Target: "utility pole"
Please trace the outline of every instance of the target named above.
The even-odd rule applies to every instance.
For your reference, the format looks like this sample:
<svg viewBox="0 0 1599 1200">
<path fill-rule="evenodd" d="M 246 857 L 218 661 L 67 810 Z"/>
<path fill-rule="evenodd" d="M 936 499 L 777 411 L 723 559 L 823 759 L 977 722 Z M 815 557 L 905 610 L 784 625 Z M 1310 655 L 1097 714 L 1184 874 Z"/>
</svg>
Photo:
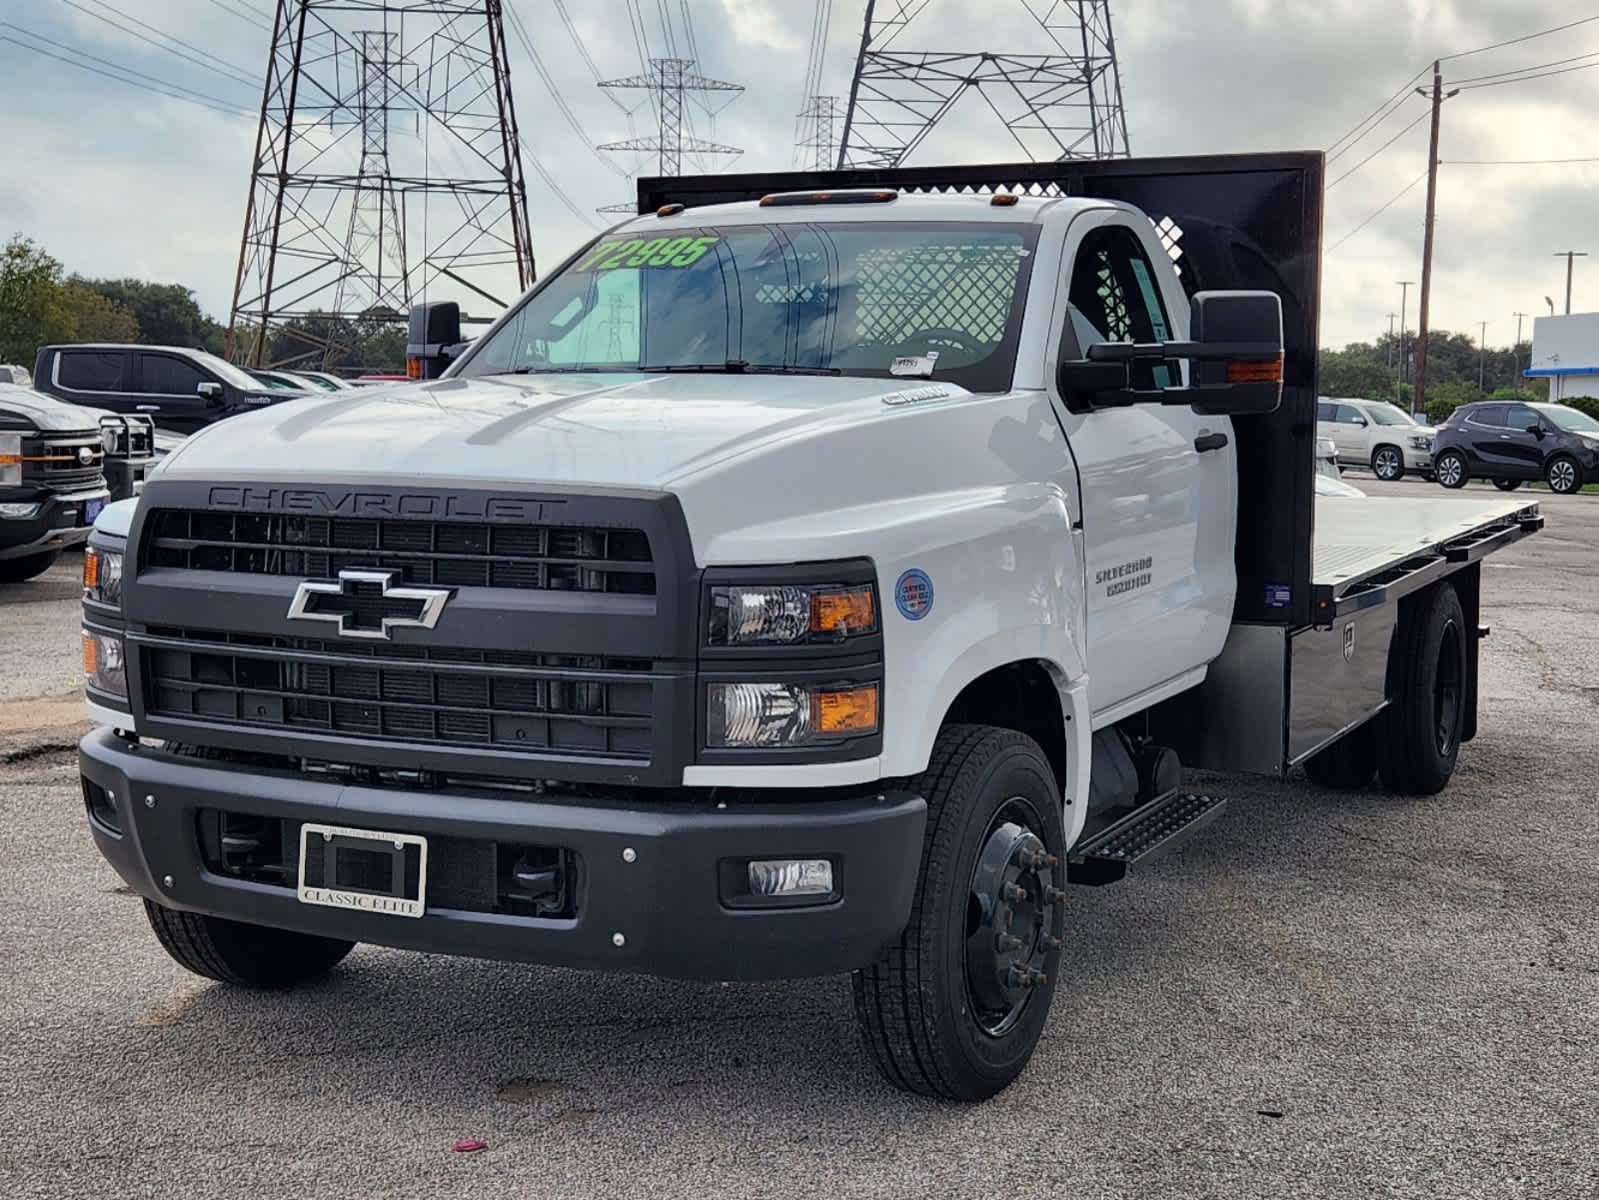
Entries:
<svg viewBox="0 0 1599 1200">
<path fill-rule="evenodd" d="M 1479 369 L 1479 392 L 1485 391 L 1485 369 L 1486 349 L 1485 345 L 1486 321 L 1481 321 L 1480 326 L 1479 349 L 1480 354 Z"/>
<path fill-rule="evenodd" d="M 1411 408 L 1412 416 L 1424 411 L 1430 307 L 1430 282 L 1434 242 L 1440 121 L 1443 100 L 1458 94 L 1458 89 L 1444 94 L 1440 61 L 1435 60 L 1431 92 L 1418 87 L 1417 94 L 1430 98 L 1432 106 L 1428 164 L 1428 176 L 1422 273 L 1420 288 L 1416 382 Z"/>
<path fill-rule="evenodd" d="M 1408 288 L 1414 285 L 1414 281 L 1396 281 L 1402 290 L 1399 338 L 1399 370 L 1396 385 L 1396 404 L 1400 400 L 1402 386 L 1406 379 L 1408 363 L 1408 349 L 1406 345 L 1406 321 Z"/>
<path fill-rule="evenodd" d="M 1389 321 L 1387 365 L 1389 370 L 1393 371 L 1394 361 L 1394 323 L 1397 318 L 1398 314 L 1391 312 L 1387 316 Z"/>
<path fill-rule="evenodd" d="M 1588 252 L 1582 251 L 1568 250 L 1560 252 L 1555 252 L 1554 257 L 1565 257 L 1567 261 L 1565 308 L 1565 315 L 1571 314 L 1573 271 L 1575 257 L 1586 257 Z M 1553 307 L 1551 301 L 1551 312 Z"/>
<path fill-rule="evenodd" d="M 1529 315 L 1519 311 L 1512 314 L 1517 319 L 1517 328 L 1515 341 L 1513 345 L 1513 384 L 1520 379 L 1519 347 L 1521 343 L 1522 323 L 1524 318 Z"/>
</svg>

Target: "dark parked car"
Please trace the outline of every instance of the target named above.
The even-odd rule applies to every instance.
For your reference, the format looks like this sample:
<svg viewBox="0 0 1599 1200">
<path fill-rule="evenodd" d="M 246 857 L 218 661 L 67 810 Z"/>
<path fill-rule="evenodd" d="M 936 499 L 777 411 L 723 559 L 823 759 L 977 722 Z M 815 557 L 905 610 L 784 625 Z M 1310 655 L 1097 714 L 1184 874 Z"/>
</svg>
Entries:
<svg viewBox="0 0 1599 1200">
<path fill-rule="evenodd" d="M 1460 488 L 1471 478 L 1490 479 L 1500 490 L 1511 491 L 1527 481 L 1545 480 L 1553 491 L 1564 494 L 1579 491 L 1585 482 L 1599 479 L 1599 422 L 1578 410 L 1560 404 L 1534 403 L 1476 402 L 1458 407 L 1435 435 L 1433 461 L 1438 482 L 1448 488 Z"/>
<path fill-rule="evenodd" d="M 222 359 L 203 351 L 171 347 L 109 344 L 45 346 L 38 351 L 33 376 L 35 389 L 69 402 L 119 413 L 142 413 L 151 416 L 160 428 L 186 435 L 235 413 L 297 397 L 297 393 L 274 389 Z"/>
</svg>

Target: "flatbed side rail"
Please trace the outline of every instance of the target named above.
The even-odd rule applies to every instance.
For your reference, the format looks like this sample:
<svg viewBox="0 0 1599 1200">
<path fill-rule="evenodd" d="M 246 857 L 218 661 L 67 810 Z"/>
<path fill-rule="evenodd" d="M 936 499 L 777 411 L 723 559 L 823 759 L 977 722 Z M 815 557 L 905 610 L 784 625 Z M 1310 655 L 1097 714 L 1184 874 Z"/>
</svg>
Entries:
<svg viewBox="0 0 1599 1200">
<path fill-rule="evenodd" d="M 1316 584 L 1313 596 L 1314 627 L 1331 629 L 1337 619 L 1397 600 L 1542 529 L 1545 521 L 1535 504 L 1508 516 L 1497 518 L 1457 536 L 1423 548 L 1397 562 L 1330 584 Z"/>
</svg>

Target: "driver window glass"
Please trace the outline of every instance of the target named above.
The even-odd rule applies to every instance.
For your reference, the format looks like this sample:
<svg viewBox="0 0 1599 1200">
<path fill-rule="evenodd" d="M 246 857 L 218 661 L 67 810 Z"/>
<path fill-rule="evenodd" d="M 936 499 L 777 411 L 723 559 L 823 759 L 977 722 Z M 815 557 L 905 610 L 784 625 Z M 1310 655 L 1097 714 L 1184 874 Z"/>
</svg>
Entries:
<svg viewBox="0 0 1599 1200">
<path fill-rule="evenodd" d="M 1473 411 L 1469 419 L 1477 425 L 1495 427 L 1505 427 L 1506 408 L 1501 405 L 1492 405 Z"/>
<path fill-rule="evenodd" d="M 1337 419 L 1341 423 L 1354 424 L 1363 418 L 1363 414 L 1353 406 L 1341 404 L 1338 408 L 1339 415 Z"/>
<path fill-rule="evenodd" d="M 1510 408 L 1507 423 L 1510 428 L 1525 432 L 1539 429 L 1541 424 L 1539 416 L 1532 410 L 1523 406 L 1518 406 Z"/>
<path fill-rule="evenodd" d="M 1169 340 L 1169 322 L 1156 285 L 1156 277 L 1139 240 L 1128 227 L 1110 225 L 1094 231 L 1085 238 L 1077 254 L 1070 283 L 1068 309 L 1079 346 L 1085 350 L 1089 344 L 1101 342 L 1153 342 Z M 1175 386 L 1176 376 L 1172 365 L 1138 361 L 1130 367 L 1130 382 L 1133 389 L 1146 390 Z"/>
<path fill-rule="evenodd" d="M 164 356 L 143 355 L 141 393 L 148 394 L 191 397 L 196 395 L 196 386 L 202 382 L 215 381 L 192 364 L 180 359 Z"/>
</svg>

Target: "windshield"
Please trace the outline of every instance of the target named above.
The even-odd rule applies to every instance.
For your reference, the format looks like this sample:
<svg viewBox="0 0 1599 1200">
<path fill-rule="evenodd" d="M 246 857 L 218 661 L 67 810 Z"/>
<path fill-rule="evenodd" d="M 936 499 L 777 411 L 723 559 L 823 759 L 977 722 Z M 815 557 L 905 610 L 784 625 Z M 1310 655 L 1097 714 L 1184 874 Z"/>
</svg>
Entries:
<svg viewBox="0 0 1599 1200">
<path fill-rule="evenodd" d="M 1599 421 L 1576 409 L 1557 404 L 1536 405 L 1537 411 L 1544 417 L 1564 432 L 1599 433 Z"/>
<path fill-rule="evenodd" d="M 248 386 L 257 389 L 263 387 L 274 390 L 296 390 L 292 384 L 279 377 L 263 371 L 248 371 L 247 373 L 254 382 Z"/>
<path fill-rule="evenodd" d="M 193 355 L 194 361 L 210 370 L 235 388 L 252 391 L 259 390 L 261 385 L 247 372 L 219 357 L 206 352 L 196 351 Z"/>
<path fill-rule="evenodd" d="M 1407 413 L 1393 405 L 1383 402 L 1370 405 L 1363 409 L 1376 424 L 1385 426 L 1404 425 L 1414 425 L 1418 423 Z"/>
<path fill-rule="evenodd" d="M 650 237 L 617 235 L 602 239 L 553 277 L 463 360 L 456 377 L 523 372 L 672 370 L 792 370 L 867 376 L 930 376 L 977 391 L 1002 391 L 1010 386 L 1036 227 L 1018 223 L 873 223 L 705 227 Z"/>
</svg>

